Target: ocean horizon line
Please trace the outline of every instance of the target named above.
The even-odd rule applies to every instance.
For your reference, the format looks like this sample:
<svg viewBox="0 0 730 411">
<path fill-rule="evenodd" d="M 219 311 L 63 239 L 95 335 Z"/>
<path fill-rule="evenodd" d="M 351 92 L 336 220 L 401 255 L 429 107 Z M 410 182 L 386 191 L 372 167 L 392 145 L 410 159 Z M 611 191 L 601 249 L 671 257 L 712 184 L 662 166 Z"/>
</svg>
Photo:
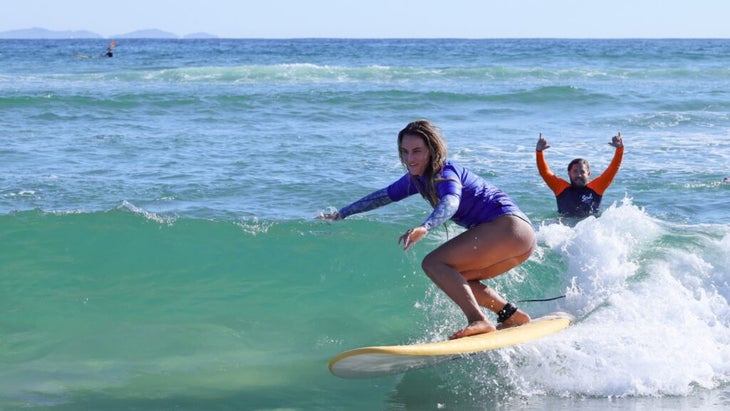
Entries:
<svg viewBox="0 0 730 411">
<path fill-rule="evenodd" d="M 0 40 L 61 40 L 106 39 L 110 40 L 119 39 L 155 39 L 188 40 L 213 39 L 224 40 L 303 40 L 311 39 L 324 40 L 429 40 L 605 40 L 728 40 L 730 37 L 638 37 L 634 36 L 620 37 L 518 37 L 511 36 L 497 37 L 427 36 L 406 37 L 394 36 L 262 36 L 228 37 L 202 31 L 180 35 L 175 33 L 155 28 L 135 30 L 115 35 L 105 35 L 85 29 L 73 30 L 55 30 L 37 27 L 0 31 Z"/>
</svg>

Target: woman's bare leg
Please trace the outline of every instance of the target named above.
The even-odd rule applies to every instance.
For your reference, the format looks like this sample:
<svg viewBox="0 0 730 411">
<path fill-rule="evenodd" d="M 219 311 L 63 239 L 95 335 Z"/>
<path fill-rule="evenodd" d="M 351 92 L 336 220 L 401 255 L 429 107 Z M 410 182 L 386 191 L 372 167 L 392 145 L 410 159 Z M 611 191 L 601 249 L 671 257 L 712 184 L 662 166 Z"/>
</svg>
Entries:
<svg viewBox="0 0 730 411">
<path fill-rule="evenodd" d="M 504 308 L 508 301 L 491 288 L 479 281 L 475 280 L 468 283 L 470 285 L 479 305 L 497 313 Z M 508 318 L 498 325 L 498 329 L 508 328 L 528 323 L 531 319 L 529 315 L 518 308 L 517 311 Z"/>
<path fill-rule="evenodd" d="M 448 241 L 427 255 L 422 262 L 422 267 L 431 280 L 453 300 L 462 310 L 466 316 L 468 323 L 467 327 L 454 333 L 451 338 L 460 338 L 465 336 L 489 332 L 497 330 L 480 309 L 480 305 L 485 306 L 494 311 L 493 305 L 501 303 L 504 299 L 486 286 L 477 287 L 478 280 L 492 278 L 518 265 L 528 258 L 534 247 L 534 231 L 529 223 L 514 216 L 503 216 L 473 228 Z M 523 313 L 512 320 L 525 322 L 529 321 L 529 316 Z M 500 310 L 504 304 L 495 309 Z"/>
</svg>

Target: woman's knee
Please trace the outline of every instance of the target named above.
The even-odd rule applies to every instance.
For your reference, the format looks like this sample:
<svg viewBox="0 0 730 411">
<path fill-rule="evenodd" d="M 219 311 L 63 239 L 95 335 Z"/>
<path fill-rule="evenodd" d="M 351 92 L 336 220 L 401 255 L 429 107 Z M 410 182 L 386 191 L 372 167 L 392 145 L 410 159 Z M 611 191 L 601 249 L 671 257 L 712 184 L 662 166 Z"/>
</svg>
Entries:
<svg viewBox="0 0 730 411">
<path fill-rule="evenodd" d="M 424 272 L 428 275 L 431 276 L 430 272 L 434 272 L 432 268 L 434 263 L 433 261 L 433 257 L 431 257 L 431 254 L 427 254 L 423 259 L 421 263 L 421 267 Z"/>
<path fill-rule="evenodd" d="M 432 251 L 432 252 L 426 255 L 423 259 L 421 263 L 421 267 L 424 272 L 431 278 L 435 276 L 438 271 L 438 267 L 442 267 L 446 263 L 440 259 L 436 253 Z"/>
</svg>

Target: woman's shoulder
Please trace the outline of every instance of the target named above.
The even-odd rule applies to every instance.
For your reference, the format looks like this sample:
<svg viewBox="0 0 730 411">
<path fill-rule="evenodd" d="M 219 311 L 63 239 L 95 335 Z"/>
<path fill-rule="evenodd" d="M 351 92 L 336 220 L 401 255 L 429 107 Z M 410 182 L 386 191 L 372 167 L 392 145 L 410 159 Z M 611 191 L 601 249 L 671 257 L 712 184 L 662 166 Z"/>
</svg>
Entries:
<svg viewBox="0 0 730 411">
<path fill-rule="evenodd" d="M 448 160 L 444 165 L 439 177 L 444 180 L 458 181 L 463 186 L 484 186 L 489 184 L 482 177 L 466 168 Z"/>
<path fill-rule="evenodd" d="M 460 174 L 466 170 L 465 168 L 459 165 L 458 165 L 452 161 L 448 160 L 444 164 L 441 171 L 443 175 L 443 173 L 456 173 Z"/>
</svg>

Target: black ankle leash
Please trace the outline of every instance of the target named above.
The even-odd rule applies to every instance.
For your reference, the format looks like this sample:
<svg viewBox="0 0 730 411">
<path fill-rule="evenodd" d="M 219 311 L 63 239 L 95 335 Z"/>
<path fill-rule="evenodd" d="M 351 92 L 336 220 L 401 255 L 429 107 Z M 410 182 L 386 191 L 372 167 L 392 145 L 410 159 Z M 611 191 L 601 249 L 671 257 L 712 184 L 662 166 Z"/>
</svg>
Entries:
<svg viewBox="0 0 730 411">
<path fill-rule="evenodd" d="M 528 302 L 542 302 L 551 301 L 566 297 L 566 295 L 561 295 L 559 296 L 550 298 L 542 299 L 526 299 L 516 301 L 519 303 Z"/>
</svg>

